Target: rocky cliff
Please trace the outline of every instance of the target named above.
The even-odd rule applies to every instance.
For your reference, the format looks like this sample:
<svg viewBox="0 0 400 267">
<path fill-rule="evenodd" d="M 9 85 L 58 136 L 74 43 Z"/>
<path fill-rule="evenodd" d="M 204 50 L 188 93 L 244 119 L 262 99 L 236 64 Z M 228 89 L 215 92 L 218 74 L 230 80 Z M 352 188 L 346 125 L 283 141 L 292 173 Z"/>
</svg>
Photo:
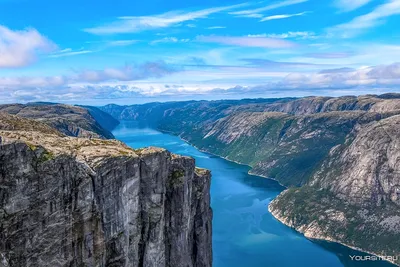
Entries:
<svg viewBox="0 0 400 267">
<path fill-rule="evenodd" d="M 175 108 L 167 107 L 155 124 L 159 129 L 173 133 L 192 143 L 201 149 L 250 166 L 252 173 L 275 179 L 289 188 L 270 204 L 269 209 L 276 218 L 311 238 L 331 240 L 375 254 L 390 257 L 385 259 L 399 263 L 389 256 L 400 256 L 400 153 L 400 94 L 386 94 L 382 95 L 349 96 L 336 98 L 326 97 L 309 97 L 297 99 L 261 100 L 251 103 L 244 100 L 239 102 L 224 101 L 184 103 Z M 150 113 L 141 113 L 143 117 Z"/>
<path fill-rule="evenodd" d="M 269 208 L 276 217 L 309 237 L 333 240 L 380 255 L 395 256 L 399 255 L 400 240 L 400 116 L 398 115 L 357 127 L 344 143 L 331 149 L 328 156 L 314 173 L 307 185 L 298 189 L 287 190 L 271 203 Z M 399 260 L 395 263 L 400 264 Z"/>
<path fill-rule="evenodd" d="M 110 139 L 114 138 L 111 131 L 119 122 L 111 116 L 104 112 L 94 107 L 87 108 L 62 104 L 48 103 L 30 103 L 28 104 L 14 104 L 0 105 L 0 112 L 7 113 L 21 117 L 33 119 L 44 123 L 56 129 L 64 134 L 69 136 L 89 138 L 95 138 Z"/>
<path fill-rule="evenodd" d="M 172 154 L 163 149 L 151 148 L 134 150 L 115 140 L 88 139 L 68 137 L 39 122 L 2 114 L 0 121 L 0 265 L 8 267 L 31 266 L 138 266 L 202 267 L 211 266 L 212 257 L 211 242 L 210 175 L 208 171 L 196 168 L 193 159 Z"/>
</svg>

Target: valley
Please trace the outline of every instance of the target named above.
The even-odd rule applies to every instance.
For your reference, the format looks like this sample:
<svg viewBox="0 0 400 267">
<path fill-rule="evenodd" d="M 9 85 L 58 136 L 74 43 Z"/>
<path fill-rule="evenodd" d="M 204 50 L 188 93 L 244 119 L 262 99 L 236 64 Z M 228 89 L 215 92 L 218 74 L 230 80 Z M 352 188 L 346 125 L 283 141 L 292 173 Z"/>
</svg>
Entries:
<svg viewBox="0 0 400 267">
<path fill-rule="evenodd" d="M 283 222 L 312 238 L 332 240 L 379 255 L 398 255 L 400 246 L 399 239 L 392 236 L 400 236 L 399 191 L 400 177 L 398 149 L 399 133 L 400 96 L 395 94 L 330 98 L 314 97 L 295 99 L 269 99 L 175 102 L 128 106 L 106 106 L 100 108 L 119 119 L 131 120 L 150 125 L 158 129 L 178 136 L 204 151 L 250 166 L 250 173 L 274 179 L 291 189 L 286 191 L 269 205 L 270 210 Z"/>
</svg>

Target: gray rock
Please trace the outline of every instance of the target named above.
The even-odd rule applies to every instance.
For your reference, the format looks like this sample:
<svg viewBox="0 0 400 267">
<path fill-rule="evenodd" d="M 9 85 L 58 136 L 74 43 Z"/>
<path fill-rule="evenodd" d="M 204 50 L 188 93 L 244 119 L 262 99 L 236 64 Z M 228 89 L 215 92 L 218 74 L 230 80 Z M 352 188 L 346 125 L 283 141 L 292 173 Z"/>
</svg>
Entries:
<svg viewBox="0 0 400 267">
<path fill-rule="evenodd" d="M 43 134 L 42 140 L 38 141 L 27 133 L 7 132 L 3 131 L 0 147 L 0 264 L 7 267 L 22 266 L 93 266 L 204 267 L 211 266 L 212 255 L 211 240 L 210 175 L 208 171 L 195 168 L 194 159 L 174 155 L 163 149 L 150 148 L 134 151 L 117 141 L 91 140 Z M 72 139 L 77 139 L 73 149 L 67 146 Z M 59 144 L 58 148 L 51 149 L 54 144 Z M 45 147 L 41 147 L 37 143 L 43 143 Z M 33 143 L 26 144 L 28 139 Z"/>
</svg>

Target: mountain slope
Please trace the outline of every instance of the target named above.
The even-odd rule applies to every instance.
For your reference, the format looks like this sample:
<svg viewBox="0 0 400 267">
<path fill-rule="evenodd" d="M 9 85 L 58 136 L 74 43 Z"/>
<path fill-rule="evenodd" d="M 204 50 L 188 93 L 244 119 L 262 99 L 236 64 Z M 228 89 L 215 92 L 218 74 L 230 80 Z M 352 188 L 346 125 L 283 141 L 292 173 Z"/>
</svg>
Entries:
<svg viewBox="0 0 400 267">
<path fill-rule="evenodd" d="M 119 125 L 119 121 L 107 113 L 103 111 L 96 107 L 88 106 L 79 106 L 89 111 L 90 114 L 96 121 L 101 127 L 110 132 L 115 129 L 115 127 Z"/>
<path fill-rule="evenodd" d="M 400 246 L 400 114 L 358 127 L 345 143 L 332 148 L 320 167 L 312 176 L 308 184 L 300 188 L 287 190 L 271 203 L 269 208 L 273 215 L 286 224 L 303 233 L 308 237 L 335 241 L 379 255 L 390 256 L 398 256 Z M 386 259 L 400 264 L 399 260 L 388 258 Z"/>
<path fill-rule="evenodd" d="M 115 125 L 117 122 L 110 116 L 99 110 L 96 112 L 92 112 L 96 108 L 91 108 L 91 112 L 85 108 L 61 104 L 47 103 L 32 103 L 28 104 L 14 104 L 0 105 L 0 112 L 4 112 L 26 118 L 34 119 L 42 122 L 56 129 L 64 134 L 69 136 L 93 138 L 99 138 L 110 139 L 114 138 L 109 129 L 105 128 L 97 121 L 95 117 L 99 118 L 102 112 L 107 120 Z"/>
</svg>

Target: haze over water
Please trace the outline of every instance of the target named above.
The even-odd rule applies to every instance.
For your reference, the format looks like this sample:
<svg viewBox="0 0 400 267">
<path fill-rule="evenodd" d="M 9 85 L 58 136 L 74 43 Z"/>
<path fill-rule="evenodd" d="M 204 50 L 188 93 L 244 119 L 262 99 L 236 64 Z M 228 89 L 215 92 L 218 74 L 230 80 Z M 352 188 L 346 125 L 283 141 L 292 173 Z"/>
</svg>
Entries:
<svg viewBox="0 0 400 267">
<path fill-rule="evenodd" d="M 267 207 L 270 201 L 276 197 L 284 188 L 275 181 L 247 174 L 249 168 L 200 151 L 177 137 L 146 127 L 141 127 L 135 122 L 123 122 L 113 132 L 116 138 L 135 148 L 151 146 L 163 147 L 174 153 L 190 156 L 196 159 L 196 165 L 211 170 L 212 174 L 212 182 L 211 191 L 213 214 L 213 267 L 300 267 L 375 266 L 394 266 L 385 262 L 361 262 L 351 261 L 349 255 L 366 255 L 340 245 L 321 241 L 316 244 L 278 221 L 268 212 Z"/>
</svg>

